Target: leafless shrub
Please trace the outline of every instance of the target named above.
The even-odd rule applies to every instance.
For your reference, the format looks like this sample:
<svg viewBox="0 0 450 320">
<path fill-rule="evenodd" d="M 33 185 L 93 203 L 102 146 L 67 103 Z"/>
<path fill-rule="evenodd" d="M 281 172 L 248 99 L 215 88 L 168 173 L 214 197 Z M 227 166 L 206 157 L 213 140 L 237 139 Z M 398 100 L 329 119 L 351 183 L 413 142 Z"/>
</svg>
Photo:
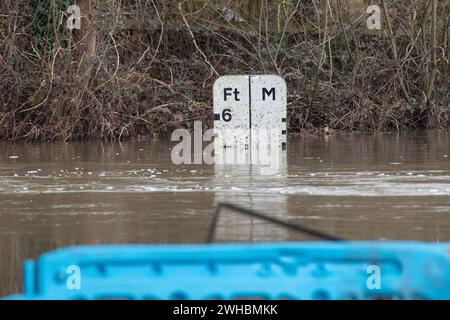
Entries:
<svg viewBox="0 0 450 320">
<path fill-rule="evenodd" d="M 64 26 L 66 16 L 64 12 L 65 0 L 0 1 L 0 135 L 3 140 L 63 140 L 92 138 L 122 139 L 155 133 L 164 134 L 179 126 L 189 127 L 193 120 L 211 121 L 211 87 L 218 74 L 278 73 L 287 80 L 289 88 L 288 105 L 290 132 L 312 132 L 324 126 L 344 130 L 396 130 L 413 127 L 442 127 L 448 125 L 449 107 L 449 33 L 450 1 L 394 0 L 379 0 L 383 13 L 383 30 L 369 33 L 366 27 L 366 13 L 361 1 L 350 6 L 346 0 L 224 1 L 173 1 L 139 0 L 131 1 L 77 0 L 84 11 L 83 30 L 70 33 Z M 47 19 L 36 8 L 45 3 Z"/>
</svg>

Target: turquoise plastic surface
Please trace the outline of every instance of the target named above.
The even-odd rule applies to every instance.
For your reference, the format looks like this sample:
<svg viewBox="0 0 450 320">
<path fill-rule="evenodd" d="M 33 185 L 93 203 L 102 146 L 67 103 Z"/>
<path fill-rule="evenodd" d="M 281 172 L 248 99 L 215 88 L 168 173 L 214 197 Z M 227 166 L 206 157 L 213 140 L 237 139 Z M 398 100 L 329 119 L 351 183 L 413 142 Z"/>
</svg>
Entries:
<svg viewBox="0 0 450 320">
<path fill-rule="evenodd" d="M 247 298 L 270 299 L 375 299 L 379 298 L 398 299 L 450 299 L 450 243 L 436 244 L 413 242 L 316 242 L 194 245 L 136 245 L 84 246 L 59 249 L 45 254 L 34 261 L 26 261 L 24 269 L 24 294 L 8 297 L 12 299 L 234 299 Z M 73 272 L 73 268 L 79 268 L 79 274 Z"/>
</svg>

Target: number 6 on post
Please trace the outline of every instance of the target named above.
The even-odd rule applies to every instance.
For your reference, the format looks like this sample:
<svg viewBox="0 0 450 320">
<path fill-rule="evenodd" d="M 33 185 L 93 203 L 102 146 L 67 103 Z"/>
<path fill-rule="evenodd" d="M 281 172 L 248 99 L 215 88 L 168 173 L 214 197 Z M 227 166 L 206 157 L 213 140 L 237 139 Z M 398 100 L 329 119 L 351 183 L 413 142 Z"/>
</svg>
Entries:
<svg viewBox="0 0 450 320">
<path fill-rule="evenodd" d="M 277 145 L 284 148 L 286 144 L 287 126 L 287 89 L 284 79 L 276 75 L 243 75 L 239 76 L 231 75 L 221 77 L 214 82 L 213 92 L 214 114 L 214 130 L 216 135 L 215 148 L 232 147 L 242 147 L 249 148 L 264 144 Z"/>
</svg>

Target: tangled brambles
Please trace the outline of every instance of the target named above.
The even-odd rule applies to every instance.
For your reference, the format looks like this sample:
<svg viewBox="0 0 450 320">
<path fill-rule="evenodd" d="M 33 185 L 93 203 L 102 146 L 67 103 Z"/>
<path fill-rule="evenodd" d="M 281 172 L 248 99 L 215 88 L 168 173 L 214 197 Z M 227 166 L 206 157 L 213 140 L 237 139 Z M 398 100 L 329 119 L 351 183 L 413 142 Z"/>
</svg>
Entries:
<svg viewBox="0 0 450 320">
<path fill-rule="evenodd" d="M 3 140 L 15 141 L 22 140 L 43 141 L 82 139 L 122 139 L 155 133 L 166 134 L 179 127 L 189 127 L 196 120 L 212 123 L 211 90 L 214 81 L 219 75 L 273 73 L 283 76 L 288 84 L 289 132 L 313 132 L 326 126 L 335 130 L 398 130 L 402 128 L 448 126 L 450 96 L 449 43 L 450 1 L 392 0 L 379 1 L 382 12 L 382 30 L 367 30 L 365 8 L 350 8 L 347 0 L 294 1 L 186 1 L 136 1 L 132 3 L 113 0 L 78 0 L 82 15 L 82 30 L 69 31 L 66 27 L 66 8 L 73 2 L 65 0 L 7 0 L 0 3 L 0 135 Z"/>
</svg>

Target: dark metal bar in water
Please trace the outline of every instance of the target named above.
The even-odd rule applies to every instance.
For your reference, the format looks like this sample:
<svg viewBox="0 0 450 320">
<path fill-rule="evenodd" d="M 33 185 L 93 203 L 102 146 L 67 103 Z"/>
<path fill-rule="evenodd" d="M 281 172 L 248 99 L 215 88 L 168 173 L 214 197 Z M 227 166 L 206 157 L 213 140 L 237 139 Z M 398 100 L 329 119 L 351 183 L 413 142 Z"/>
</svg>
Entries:
<svg viewBox="0 0 450 320">
<path fill-rule="evenodd" d="M 315 230 L 310 228 L 295 224 L 285 221 L 245 208 L 235 205 L 227 203 L 219 203 L 216 208 L 209 228 L 208 235 L 206 243 L 212 243 L 214 239 L 216 229 L 220 212 L 222 208 L 227 208 L 232 210 L 249 216 L 258 218 L 293 230 L 302 233 L 321 239 L 329 241 L 344 241 L 344 239 Z"/>
</svg>

